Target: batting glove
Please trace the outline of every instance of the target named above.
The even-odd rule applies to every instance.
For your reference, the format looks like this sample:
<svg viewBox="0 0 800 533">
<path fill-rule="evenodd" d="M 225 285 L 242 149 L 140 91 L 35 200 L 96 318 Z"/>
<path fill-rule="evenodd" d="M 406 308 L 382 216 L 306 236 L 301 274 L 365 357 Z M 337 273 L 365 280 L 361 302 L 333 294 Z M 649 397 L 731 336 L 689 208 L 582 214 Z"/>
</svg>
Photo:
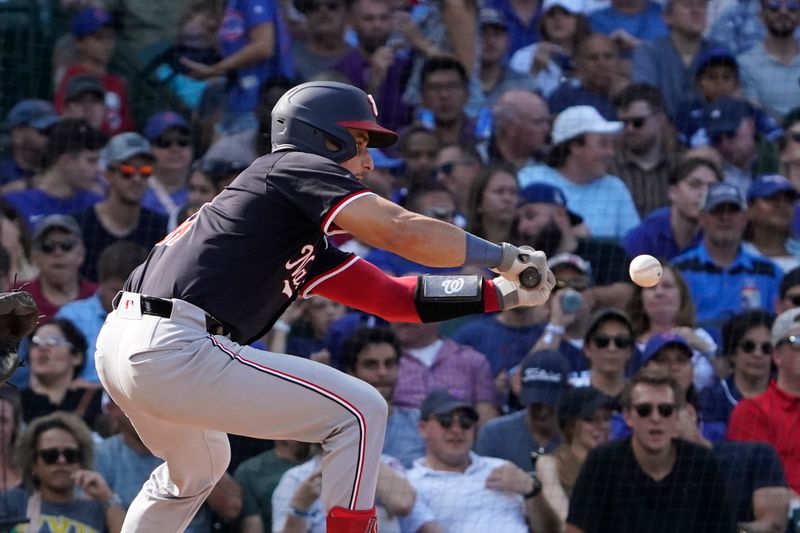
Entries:
<svg viewBox="0 0 800 533">
<path fill-rule="evenodd" d="M 526 288 L 522 286 L 517 282 L 511 281 L 502 276 L 494 278 L 492 281 L 498 293 L 501 309 L 505 310 L 517 307 L 530 307 L 540 305 L 547 301 L 556 282 L 555 278 L 552 272 L 544 266 L 542 272 L 543 272 L 542 281 L 535 288 Z"/>
</svg>

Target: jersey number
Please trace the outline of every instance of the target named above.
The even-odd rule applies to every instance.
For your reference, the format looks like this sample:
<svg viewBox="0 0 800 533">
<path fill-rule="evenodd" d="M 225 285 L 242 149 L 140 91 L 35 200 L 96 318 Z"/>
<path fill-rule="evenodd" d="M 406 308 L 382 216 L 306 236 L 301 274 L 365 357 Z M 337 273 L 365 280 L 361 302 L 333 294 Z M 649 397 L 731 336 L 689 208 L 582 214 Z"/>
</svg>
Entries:
<svg viewBox="0 0 800 533">
<path fill-rule="evenodd" d="M 197 218 L 199 212 L 191 216 L 159 242 L 155 245 L 158 246 L 162 245 L 166 246 L 170 246 L 174 244 L 186 234 L 193 226 Z"/>
</svg>

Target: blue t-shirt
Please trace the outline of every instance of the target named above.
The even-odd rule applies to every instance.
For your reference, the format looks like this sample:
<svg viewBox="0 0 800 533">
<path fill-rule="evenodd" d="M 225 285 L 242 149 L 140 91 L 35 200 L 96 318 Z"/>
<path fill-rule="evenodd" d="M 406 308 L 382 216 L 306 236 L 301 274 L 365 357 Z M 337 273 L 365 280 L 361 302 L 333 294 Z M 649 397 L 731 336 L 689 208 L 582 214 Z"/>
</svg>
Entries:
<svg viewBox="0 0 800 533">
<path fill-rule="evenodd" d="M 700 391 L 698 398 L 700 419 L 702 423 L 701 431 L 704 437 L 713 442 L 718 442 L 725 439 L 727 427 L 733 409 L 744 397 L 735 385 L 733 374 L 726 379 L 718 381 L 712 385 Z"/>
<path fill-rule="evenodd" d="M 484 6 L 493 8 L 503 12 L 507 26 L 509 43 L 508 48 L 508 57 L 517 50 L 531 44 L 538 42 L 541 38 L 539 32 L 539 25 L 542 14 L 541 3 L 538 3 L 537 10 L 532 19 L 526 23 L 520 19 L 513 7 L 510 0 L 491 0 Z"/>
<path fill-rule="evenodd" d="M 40 189 L 27 189 L 10 193 L 5 196 L 7 200 L 27 223 L 32 230 L 39 221 L 47 215 L 58 214 L 69 215 L 84 210 L 100 201 L 102 197 L 92 192 L 84 190 L 79 191 L 69 198 L 58 198 L 51 196 Z"/>
<path fill-rule="evenodd" d="M 34 172 L 27 171 L 20 167 L 13 158 L 8 158 L 0 161 L 0 185 L 5 185 L 14 181 L 21 180 L 26 180 L 30 178 L 34 175 Z"/>
<path fill-rule="evenodd" d="M 102 533 L 106 530 L 105 513 L 100 503 L 81 495 L 66 503 L 41 502 L 40 513 L 37 524 L 26 524 L 12 531 L 24 531 L 40 533 L 59 533 L 63 532 Z M 0 494 L 0 520 L 4 523 L 10 523 L 19 518 L 25 520 L 29 494 L 21 488 L 14 488 Z"/>
<path fill-rule="evenodd" d="M 226 108 L 229 113 L 237 114 L 256 110 L 261 85 L 265 80 L 279 76 L 291 79 L 294 74 L 293 70 L 290 39 L 288 30 L 280 11 L 279 3 L 274 0 L 229 0 L 218 33 L 218 40 L 221 52 L 224 57 L 229 57 L 243 48 L 248 44 L 248 33 L 252 28 L 265 23 L 273 24 L 275 49 L 273 55 L 267 59 L 236 71 L 234 75 L 229 77 L 229 88 L 226 100 Z"/>
<path fill-rule="evenodd" d="M 559 113 L 569 107 L 580 105 L 589 105 L 593 107 L 607 120 L 616 120 L 616 109 L 607 96 L 587 90 L 577 78 L 571 78 L 560 83 L 550 96 L 548 102 L 551 113 L 555 114 Z"/>
<path fill-rule="evenodd" d="M 668 29 L 663 20 L 661 7 L 653 1 L 647 3 L 645 9 L 638 13 L 631 15 L 620 12 L 613 5 L 596 11 L 589 15 L 589 21 L 593 32 L 608 35 L 619 29 L 623 30 L 634 37 L 641 40 L 650 40 L 662 38 L 668 35 Z"/>
<path fill-rule="evenodd" d="M 681 249 L 675 240 L 670 221 L 670 207 L 663 207 L 653 211 L 637 226 L 628 232 L 621 241 L 622 246 L 630 258 L 643 254 L 648 254 L 661 259 L 670 260 L 676 257 L 689 248 Z M 699 231 L 690 247 L 696 246 L 702 240 L 702 235 Z"/>
</svg>

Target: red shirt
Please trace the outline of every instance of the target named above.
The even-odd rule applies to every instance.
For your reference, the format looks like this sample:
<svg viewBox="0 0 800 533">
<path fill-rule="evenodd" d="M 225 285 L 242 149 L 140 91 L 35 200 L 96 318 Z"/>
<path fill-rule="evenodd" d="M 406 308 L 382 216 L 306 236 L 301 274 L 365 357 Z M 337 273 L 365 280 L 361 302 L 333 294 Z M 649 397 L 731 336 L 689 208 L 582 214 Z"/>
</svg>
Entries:
<svg viewBox="0 0 800 533">
<path fill-rule="evenodd" d="M 753 398 L 740 401 L 733 411 L 728 425 L 727 436 L 728 440 L 768 442 L 774 447 L 781 458 L 789 485 L 796 493 L 800 493 L 800 397 L 790 395 L 778 388 L 774 380 L 765 392 Z"/>
<path fill-rule="evenodd" d="M 126 131 L 132 131 L 134 127 L 129 105 L 127 84 L 125 80 L 113 74 L 98 75 L 81 65 L 74 65 L 67 68 L 57 85 L 54 96 L 54 107 L 59 114 L 63 113 L 66 87 L 70 79 L 75 76 L 85 74 L 90 74 L 95 76 L 100 80 L 106 91 L 105 99 L 106 109 L 105 116 L 101 130 L 109 136 Z"/>
<path fill-rule="evenodd" d="M 32 295 L 38 307 L 39 319 L 39 324 L 44 324 L 52 320 L 53 317 L 60 307 L 47 300 L 42 293 L 39 277 L 29 282 L 24 283 L 15 289 L 27 291 Z M 88 298 L 96 292 L 97 288 L 96 284 L 87 280 L 81 279 L 79 289 L 79 294 L 76 300 Z"/>
</svg>

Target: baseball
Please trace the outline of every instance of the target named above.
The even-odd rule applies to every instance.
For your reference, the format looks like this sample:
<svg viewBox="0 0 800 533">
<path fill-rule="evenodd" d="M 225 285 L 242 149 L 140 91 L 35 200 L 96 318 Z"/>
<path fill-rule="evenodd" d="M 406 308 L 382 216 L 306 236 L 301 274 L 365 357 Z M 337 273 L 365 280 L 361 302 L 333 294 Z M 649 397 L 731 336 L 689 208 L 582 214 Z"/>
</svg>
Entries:
<svg viewBox="0 0 800 533">
<path fill-rule="evenodd" d="M 652 287 L 656 285 L 660 279 L 662 274 L 662 268 L 660 263 L 657 259 L 650 255 L 643 254 L 636 257 L 631 261 L 629 269 L 629 274 L 633 282 L 642 287 Z"/>
</svg>

